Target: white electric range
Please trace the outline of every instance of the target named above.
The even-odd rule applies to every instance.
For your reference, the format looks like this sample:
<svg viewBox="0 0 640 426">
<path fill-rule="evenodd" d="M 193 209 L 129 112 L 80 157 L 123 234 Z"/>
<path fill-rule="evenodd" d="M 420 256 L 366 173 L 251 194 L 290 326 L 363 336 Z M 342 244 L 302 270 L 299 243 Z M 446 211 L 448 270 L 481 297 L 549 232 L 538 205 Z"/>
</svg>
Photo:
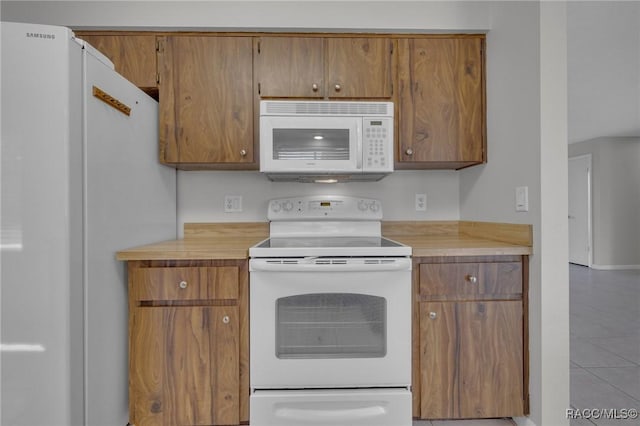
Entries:
<svg viewBox="0 0 640 426">
<path fill-rule="evenodd" d="M 381 231 L 382 207 L 378 200 L 344 196 L 310 196 L 273 200 L 269 202 L 270 238 L 250 248 L 250 425 L 255 426 L 411 426 L 411 248 L 383 237 Z"/>
</svg>

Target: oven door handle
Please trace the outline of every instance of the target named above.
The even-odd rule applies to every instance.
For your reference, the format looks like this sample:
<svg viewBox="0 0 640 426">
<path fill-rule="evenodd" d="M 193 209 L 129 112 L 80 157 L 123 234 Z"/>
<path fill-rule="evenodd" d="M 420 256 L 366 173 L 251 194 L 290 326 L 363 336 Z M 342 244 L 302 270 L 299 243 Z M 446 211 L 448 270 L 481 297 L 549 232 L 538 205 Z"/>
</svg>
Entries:
<svg viewBox="0 0 640 426">
<path fill-rule="evenodd" d="M 368 263 L 361 262 L 333 263 L 315 263 L 315 258 L 302 259 L 297 263 L 277 263 L 278 261 L 262 259 L 250 259 L 250 271 L 275 272 L 370 272 L 411 270 L 411 259 L 407 258 L 400 258 L 396 259 L 392 262 Z"/>
</svg>

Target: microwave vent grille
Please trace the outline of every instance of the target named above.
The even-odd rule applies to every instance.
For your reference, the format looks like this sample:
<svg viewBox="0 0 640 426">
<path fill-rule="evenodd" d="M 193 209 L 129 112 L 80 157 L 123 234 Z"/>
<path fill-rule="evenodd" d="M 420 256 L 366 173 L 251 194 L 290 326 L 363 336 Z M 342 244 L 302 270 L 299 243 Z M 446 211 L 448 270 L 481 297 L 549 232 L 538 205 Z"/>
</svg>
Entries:
<svg viewBox="0 0 640 426">
<path fill-rule="evenodd" d="M 277 115 L 281 114 L 286 115 L 360 115 L 387 116 L 391 115 L 390 107 L 391 103 L 385 102 L 311 102 L 292 102 L 288 101 L 284 102 L 280 102 L 276 101 L 272 102 L 267 101 L 265 104 L 265 112 L 269 115 Z"/>
</svg>

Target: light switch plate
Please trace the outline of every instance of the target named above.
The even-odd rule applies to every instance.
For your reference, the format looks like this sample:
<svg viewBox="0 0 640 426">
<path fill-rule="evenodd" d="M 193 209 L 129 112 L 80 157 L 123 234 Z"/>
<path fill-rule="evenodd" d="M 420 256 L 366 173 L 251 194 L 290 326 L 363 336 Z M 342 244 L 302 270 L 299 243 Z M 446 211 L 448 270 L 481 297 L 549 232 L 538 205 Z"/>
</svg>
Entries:
<svg viewBox="0 0 640 426">
<path fill-rule="evenodd" d="M 528 186 L 519 186 L 521 187 L 516 187 L 515 191 L 516 205 L 516 211 L 521 212 L 528 212 L 529 208 L 528 195 Z"/>
</svg>

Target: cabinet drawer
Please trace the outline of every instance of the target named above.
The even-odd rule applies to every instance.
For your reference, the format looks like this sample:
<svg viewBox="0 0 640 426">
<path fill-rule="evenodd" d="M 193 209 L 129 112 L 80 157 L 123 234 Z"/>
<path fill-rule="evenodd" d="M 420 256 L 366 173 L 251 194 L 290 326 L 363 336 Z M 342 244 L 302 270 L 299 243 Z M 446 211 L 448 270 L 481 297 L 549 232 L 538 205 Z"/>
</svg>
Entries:
<svg viewBox="0 0 640 426">
<path fill-rule="evenodd" d="M 494 298 L 499 299 L 504 298 L 511 299 L 522 296 L 522 265 L 518 262 L 494 263 L 444 263 L 420 264 L 420 276 L 419 289 L 421 298 L 436 300 L 456 300 Z"/>
<path fill-rule="evenodd" d="M 154 268 L 142 268 L 134 270 L 132 280 L 133 284 L 132 288 L 134 301 L 177 301 L 223 299 L 238 299 L 238 268 L 233 266 L 225 266 L 223 267 L 176 267 Z"/>
</svg>

